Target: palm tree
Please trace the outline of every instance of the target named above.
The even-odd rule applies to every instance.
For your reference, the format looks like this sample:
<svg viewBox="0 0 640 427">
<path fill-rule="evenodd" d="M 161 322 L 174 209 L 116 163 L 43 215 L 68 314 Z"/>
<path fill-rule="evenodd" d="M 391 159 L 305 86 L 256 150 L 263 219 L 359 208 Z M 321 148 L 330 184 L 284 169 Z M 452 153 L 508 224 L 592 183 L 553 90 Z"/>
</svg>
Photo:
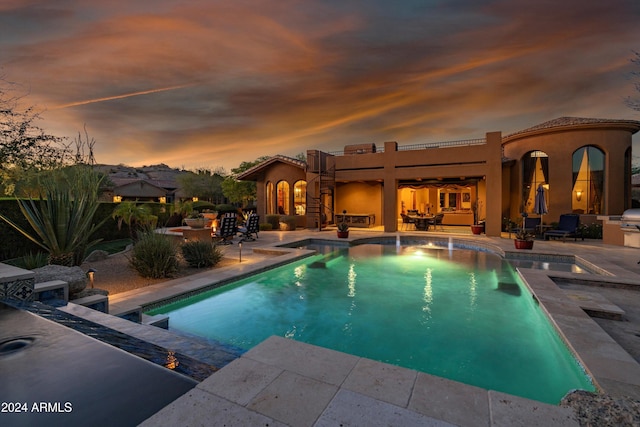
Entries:
<svg viewBox="0 0 640 427">
<path fill-rule="evenodd" d="M 121 229 L 123 223 L 127 224 L 132 241 L 137 241 L 138 230 L 154 226 L 157 221 L 157 217 L 151 214 L 149 208 L 134 201 L 123 201 L 117 206 L 112 214 L 112 218 L 118 219 L 118 229 Z"/>
</svg>

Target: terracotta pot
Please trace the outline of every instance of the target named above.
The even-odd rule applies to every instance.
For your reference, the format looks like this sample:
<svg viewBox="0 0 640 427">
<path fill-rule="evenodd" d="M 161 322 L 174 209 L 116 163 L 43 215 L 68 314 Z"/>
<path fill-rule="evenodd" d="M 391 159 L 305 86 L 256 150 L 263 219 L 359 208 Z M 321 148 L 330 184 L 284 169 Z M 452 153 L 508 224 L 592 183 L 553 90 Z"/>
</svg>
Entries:
<svg viewBox="0 0 640 427">
<path fill-rule="evenodd" d="M 340 238 L 348 238 L 349 236 L 349 231 L 337 231 L 337 237 Z"/>
<path fill-rule="evenodd" d="M 515 248 L 518 249 L 532 249 L 534 241 L 532 240 L 520 240 L 516 239 L 514 240 Z"/>
<path fill-rule="evenodd" d="M 485 226 L 483 225 L 471 225 L 471 230 L 474 235 L 478 235 L 484 232 L 485 230 Z"/>
</svg>

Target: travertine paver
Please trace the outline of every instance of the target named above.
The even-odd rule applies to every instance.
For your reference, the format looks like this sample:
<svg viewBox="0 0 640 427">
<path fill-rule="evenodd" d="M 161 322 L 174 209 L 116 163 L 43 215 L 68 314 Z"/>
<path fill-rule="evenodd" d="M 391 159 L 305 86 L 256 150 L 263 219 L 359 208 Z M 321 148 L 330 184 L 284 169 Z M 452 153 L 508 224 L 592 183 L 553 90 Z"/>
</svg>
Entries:
<svg viewBox="0 0 640 427">
<path fill-rule="evenodd" d="M 246 353 L 242 356 L 259 361 L 324 382 L 335 385 L 341 385 L 358 361 L 359 357 L 320 347 L 306 344 L 278 337 L 272 336 Z"/>
<path fill-rule="evenodd" d="M 492 427 L 564 427 L 579 427 L 579 424 L 574 415 L 573 410 L 556 406 L 548 405 L 538 402 L 503 393 L 494 391 L 488 391 L 489 396 L 491 424 Z"/>
<path fill-rule="evenodd" d="M 403 407 L 407 407 L 418 372 L 413 370 L 405 369 L 395 366 L 363 358 L 359 360 L 353 371 L 349 375 L 342 386 L 343 388 L 367 395 L 386 402 Z"/>
<path fill-rule="evenodd" d="M 260 392 L 276 379 L 283 371 L 282 369 L 246 358 L 239 358 L 234 361 L 201 383 L 198 387 L 199 388 L 225 398 L 226 399 L 242 405 L 246 405 Z"/>
<path fill-rule="evenodd" d="M 487 390 L 424 373 L 418 373 L 413 393 L 408 407 L 414 411 L 464 427 L 476 427 L 489 426 L 489 406 Z"/>
<path fill-rule="evenodd" d="M 258 426 L 283 427 L 287 425 L 228 401 L 200 389 L 195 389 L 187 393 L 140 424 L 141 427 L 165 427 L 188 426 L 192 427 L 229 426 Z"/>
<path fill-rule="evenodd" d="M 285 371 L 280 375 L 248 404 L 247 408 L 286 423 L 292 426 L 311 426 L 315 422 L 338 391 L 338 387 L 291 372 Z"/>
<path fill-rule="evenodd" d="M 331 402 L 314 427 L 352 426 L 383 427 L 391 426 L 415 427 L 455 427 L 455 425 L 420 414 L 349 390 L 341 390 Z"/>
</svg>

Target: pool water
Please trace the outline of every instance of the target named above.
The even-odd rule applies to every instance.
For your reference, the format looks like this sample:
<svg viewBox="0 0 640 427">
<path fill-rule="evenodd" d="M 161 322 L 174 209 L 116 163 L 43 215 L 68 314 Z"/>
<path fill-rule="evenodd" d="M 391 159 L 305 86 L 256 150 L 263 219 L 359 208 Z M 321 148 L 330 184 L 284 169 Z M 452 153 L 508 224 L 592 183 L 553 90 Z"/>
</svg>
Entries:
<svg viewBox="0 0 640 427">
<path fill-rule="evenodd" d="M 202 336 L 246 349 L 250 349 L 273 334 L 359 356 L 414 369 L 465 383 L 555 404 L 571 389 L 595 390 L 592 383 L 550 324 L 511 266 L 499 256 L 484 252 L 415 246 L 398 247 L 390 245 L 367 244 L 345 248 L 319 247 L 320 254 L 154 310 L 150 314 L 169 314 L 171 329 Z"/>
</svg>

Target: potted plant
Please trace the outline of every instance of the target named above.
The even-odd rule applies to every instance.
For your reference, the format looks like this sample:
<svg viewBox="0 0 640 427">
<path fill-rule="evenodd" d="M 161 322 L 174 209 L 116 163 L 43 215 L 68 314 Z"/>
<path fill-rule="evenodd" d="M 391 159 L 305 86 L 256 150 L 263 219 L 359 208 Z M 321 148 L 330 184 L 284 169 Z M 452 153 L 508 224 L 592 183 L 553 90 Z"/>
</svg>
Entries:
<svg viewBox="0 0 640 427">
<path fill-rule="evenodd" d="M 474 235 L 478 235 L 485 232 L 485 224 L 483 220 L 478 221 L 478 219 L 482 205 L 482 200 L 478 200 L 472 204 L 472 208 L 474 219 L 474 223 L 471 227 L 471 230 Z"/>
<path fill-rule="evenodd" d="M 188 216 L 188 217 L 184 219 L 185 224 L 190 227 L 193 228 L 204 228 L 205 226 L 206 221 L 205 217 L 201 213 L 197 211 L 192 211 Z"/>
<path fill-rule="evenodd" d="M 534 239 L 533 241 L 534 235 L 528 232 L 523 228 L 517 231 L 515 235 L 514 243 L 516 249 L 532 249 L 533 247 Z"/>
<path fill-rule="evenodd" d="M 337 237 L 340 238 L 348 238 L 349 234 L 349 228 L 347 223 L 346 222 L 346 210 L 343 210 L 343 215 L 342 220 L 341 222 L 337 224 Z"/>
</svg>

